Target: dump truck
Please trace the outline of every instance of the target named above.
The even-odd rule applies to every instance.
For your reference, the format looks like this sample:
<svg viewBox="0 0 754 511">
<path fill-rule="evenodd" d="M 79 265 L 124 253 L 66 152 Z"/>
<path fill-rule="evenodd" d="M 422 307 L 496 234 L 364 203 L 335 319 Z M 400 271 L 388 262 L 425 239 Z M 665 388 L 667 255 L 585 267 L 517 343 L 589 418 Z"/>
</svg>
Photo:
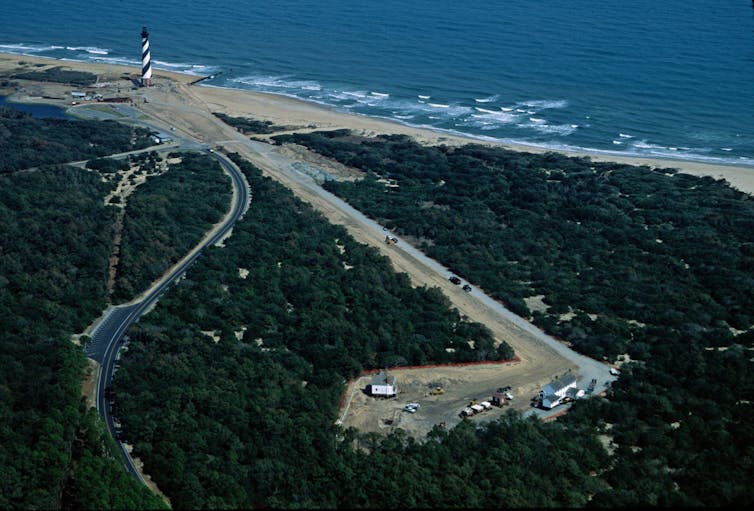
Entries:
<svg viewBox="0 0 754 511">
<path fill-rule="evenodd" d="M 444 394 L 444 390 L 443 387 L 438 386 L 434 388 L 428 393 L 431 395 L 440 395 Z"/>
</svg>

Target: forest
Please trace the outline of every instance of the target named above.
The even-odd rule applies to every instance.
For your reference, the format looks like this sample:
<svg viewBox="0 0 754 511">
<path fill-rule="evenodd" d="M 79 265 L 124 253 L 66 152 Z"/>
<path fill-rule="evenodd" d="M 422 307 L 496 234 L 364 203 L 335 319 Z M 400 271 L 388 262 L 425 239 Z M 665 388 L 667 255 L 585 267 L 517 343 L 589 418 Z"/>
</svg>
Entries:
<svg viewBox="0 0 754 511">
<path fill-rule="evenodd" d="M 111 121 L 67 120 L 63 119 L 33 118 L 30 114 L 8 107 L 0 107 L 0 174 L 37 166 L 86 160 L 134 149 L 148 147 L 152 143 L 147 129 L 131 127 Z"/>
<path fill-rule="evenodd" d="M 613 360 L 625 353 L 633 360 L 646 361 L 660 336 L 686 344 L 729 345 L 737 332 L 750 330 L 754 321 L 754 200 L 711 177 L 698 178 L 668 169 L 652 169 L 612 163 L 598 163 L 551 153 L 537 155 L 475 145 L 457 148 L 423 147 L 403 136 L 361 139 L 340 131 L 274 137 L 279 141 L 295 141 L 343 163 L 369 172 L 368 178 L 358 181 L 328 181 L 323 186 L 404 237 L 415 240 L 422 250 L 535 324 L 593 358 Z M 525 299 L 540 296 L 544 306 L 531 311 Z M 390 180 L 397 186 L 385 187 L 385 180 Z"/>
<path fill-rule="evenodd" d="M 752 503 L 747 486 L 752 474 L 752 426 L 751 331 L 720 349 L 659 334 L 647 361 L 625 365 L 621 378 L 602 396 L 577 402 L 567 416 L 547 424 L 511 413 L 499 421 L 475 428 L 467 422 L 449 431 L 435 428 L 425 439 L 412 439 L 400 431 L 388 437 L 340 429 L 332 423 L 345 378 L 382 360 L 412 363 L 431 360 L 421 343 L 397 343 L 385 350 L 370 343 L 371 329 L 380 328 L 372 342 L 394 339 L 407 321 L 421 329 L 424 305 L 443 300 L 430 289 L 422 300 L 393 300 L 383 286 L 406 278 L 393 273 L 367 248 L 354 243 L 341 228 L 328 225 L 281 187 L 238 159 L 255 193 L 252 208 L 223 248 L 213 247 L 130 334 L 132 342 L 114 383 L 125 434 L 175 507 L 557 507 L 714 506 Z M 433 339 L 452 344 L 453 332 L 434 327 Z M 357 328 L 338 318 L 346 310 Z M 422 339 L 402 332 L 403 339 Z M 346 274 L 349 285 L 338 288 Z M 439 317 L 428 324 L 443 324 Z"/>
<path fill-rule="evenodd" d="M 129 198 L 123 221 L 123 230 L 113 298 L 116 303 L 129 301 L 148 288 L 150 284 L 190 251 L 229 208 L 231 196 L 229 179 L 214 159 L 201 153 L 170 153 L 169 158 L 175 158 L 181 161 L 167 164 L 168 171 L 150 177 L 138 188 L 138 192 Z M 154 172 L 154 167 L 161 164 L 161 160 L 145 156 L 138 163 L 140 172 Z M 96 161 L 95 166 L 110 169 L 113 164 Z"/>
<path fill-rule="evenodd" d="M 339 131 L 296 141 L 373 174 L 355 185 L 325 184 L 434 256 L 523 315 L 593 356 L 632 358 L 605 396 L 578 401 L 567 415 L 547 424 L 512 413 L 481 427 L 465 421 L 452 430 L 436 428 L 423 439 L 360 433 L 335 426 L 336 408 L 346 379 L 366 368 L 435 362 L 504 359 L 513 355 L 506 343 L 495 347 L 486 328 L 462 318 L 437 289 L 415 287 L 375 251 L 355 241 L 251 165 L 234 155 L 254 191 L 250 210 L 222 246 L 210 246 L 187 273 L 129 333 L 130 343 L 114 382 L 124 434 L 174 508 L 330 508 L 751 506 L 754 450 L 751 311 L 753 238 L 751 198 L 714 179 L 690 177 L 671 170 L 603 164 L 551 154 L 514 153 L 480 146 L 423 148 L 400 136 L 366 140 Z M 80 397 L 87 360 L 69 336 L 84 329 L 104 308 L 114 209 L 102 201 L 111 186 L 92 170 L 44 164 L 103 157 L 108 151 L 64 156 L 53 143 L 40 145 L 36 159 L 1 167 L 0 185 L 0 508 L 131 509 L 166 506 L 124 471 L 100 422 Z M 154 222 L 141 216 L 140 230 L 178 234 L 184 215 L 174 216 L 155 194 Z M 58 124 L 4 113 L 1 125 L 41 140 Z M 201 174 L 186 157 L 192 173 L 185 183 L 156 186 L 178 187 L 170 202 L 186 204 Z M 228 184 L 210 169 L 205 176 L 218 198 Z M 78 131 L 77 147 L 111 128 Z M 525 299 L 542 293 L 547 311 L 530 310 Z M 99 160 L 89 167 L 111 173 L 118 164 Z M 144 245 L 154 265 L 160 264 L 157 246 Z M 146 183 L 131 198 L 155 192 Z M 131 149 L 124 136 L 113 153 Z M 3 158 L 13 159 L 13 146 L 4 146 Z M 213 215 L 211 206 L 189 221 Z"/>
<path fill-rule="evenodd" d="M 71 334 L 81 331 L 104 310 L 107 261 L 111 245 L 111 224 L 115 213 L 102 203 L 107 187 L 96 174 L 72 167 L 52 166 L 29 172 L 0 175 L 0 375 L 0 509 L 162 508 L 163 503 L 124 472 L 120 461 L 111 455 L 110 440 L 96 415 L 87 409 L 81 395 L 81 383 L 87 369 L 86 359 L 81 349 L 70 341 Z"/>
</svg>

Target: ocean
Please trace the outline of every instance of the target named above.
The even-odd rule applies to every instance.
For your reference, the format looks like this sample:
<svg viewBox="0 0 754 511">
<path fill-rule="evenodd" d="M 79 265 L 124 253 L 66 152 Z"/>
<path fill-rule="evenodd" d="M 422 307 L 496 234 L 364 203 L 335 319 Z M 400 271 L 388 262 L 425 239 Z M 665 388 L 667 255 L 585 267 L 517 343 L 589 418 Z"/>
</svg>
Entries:
<svg viewBox="0 0 754 511">
<path fill-rule="evenodd" d="M 153 68 L 215 76 L 201 84 L 282 94 L 356 113 L 477 138 L 552 148 L 754 165 L 754 4 L 748 0 L 488 0 L 461 2 L 454 0 L 215 0 L 211 2 L 192 0 L 129 1 L 5 0 L 0 41 L 0 52 L 140 66 L 142 25 L 149 28 Z"/>
</svg>

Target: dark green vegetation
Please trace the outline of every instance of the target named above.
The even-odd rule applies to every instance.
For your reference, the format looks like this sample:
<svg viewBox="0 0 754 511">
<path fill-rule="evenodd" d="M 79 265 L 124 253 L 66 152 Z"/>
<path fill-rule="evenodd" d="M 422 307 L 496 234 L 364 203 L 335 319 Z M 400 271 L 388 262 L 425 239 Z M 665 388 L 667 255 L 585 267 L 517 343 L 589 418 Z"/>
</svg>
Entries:
<svg viewBox="0 0 754 511">
<path fill-rule="evenodd" d="M 111 121 L 100 121 L 49 119 L 37 119 L 11 108 L 0 108 L 0 174 L 22 169 L 51 164 L 64 163 L 99 157 L 128 150 L 146 147 L 152 143 L 147 129 L 136 129 Z"/>
<path fill-rule="evenodd" d="M 241 117 L 234 117 L 218 112 L 213 112 L 213 114 L 227 124 L 235 128 L 240 132 L 247 135 L 252 134 L 269 134 L 286 128 L 277 126 L 270 121 L 262 121 L 254 119 Z"/>
<path fill-rule="evenodd" d="M 82 87 L 94 84 L 96 82 L 97 76 L 91 73 L 67 69 L 57 66 L 43 70 L 31 71 L 26 71 L 13 74 L 10 78 L 15 79 L 29 80 L 41 82 L 52 82 L 68 84 Z"/>
<path fill-rule="evenodd" d="M 110 158 L 96 158 L 98 159 L 89 160 L 86 164 L 87 169 L 97 170 L 99 172 L 103 174 L 109 174 L 121 171 L 125 171 L 129 169 L 129 164 L 127 160 Z"/>
<path fill-rule="evenodd" d="M 126 433 L 176 507 L 406 507 L 723 506 L 751 507 L 754 447 L 751 330 L 735 337 L 714 325 L 716 320 L 737 324 L 729 317 L 683 317 L 680 328 L 651 321 L 628 344 L 628 350 L 644 346 L 643 362 L 627 366 L 606 397 L 578 402 L 566 417 L 545 425 L 512 415 L 479 430 L 470 421 L 449 432 L 436 430 L 419 443 L 400 433 L 387 437 L 343 431 L 333 425 L 344 378 L 365 367 L 436 360 L 447 353 L 437 347 L 463 346 L 462 339 L 475 339 L 478 350 L 456 353 L 461 360 L 510 355 L 490 352 L 484 328 L 460 320 L 436 290 L 411 290 L 405 277 L 393 274 L 387 262 L 320 218 L 254 169 L 245 167 L 255 194 L 252 208 L 223 248 L 210 248 L 190 272 L 131 333 L 133 339 L 115 383 Z M 51 168 L 0 176 L 0 508 L 156 508 L 162 503 L 133 482 L 110 453 L 99 423 L 79 400 L 84 357 L 66 338 L 98 316 L 105 303 L 105 284 L 114 211 L 101 203 L 108 186 L 95 175 L 78 169 Z M 675 228 L 697 228 L 695 265 L 702 261 L 721 289 L 686 286 L 688 307 L 721 301 L 730 283 L 718 277 L 751 278 L 751 238 L 737 239 L 728 226 L 747 220 L 749 200 L 711 180 L 675 176 L 643 175 L 652 184 L 640 205 L 648 219 L 664 213 Z M 636 199 L 618 179 L 649 170 L 616 166 L 593 183 L 593 172 L 569 170 L 581 161 L 512 153 L 512 161 L 540 161 L 528 172 L 510 172 L 510 191 L 540 190 L 540 166 L 561 180 L 545 184 L 545 190 L 569 183 L 573 194 L 594 189 L 577 197 L 604 206 Z M 558 208 L 539 211 L 536 193 L 515 203 L 526 218 L 558 214 Z M 727 314 L 745 315 L 751 296 L 742 289 Z M 618 447 L 609 458 L 597 441 L 599 432 L 608 434 Z M 609 241 L 616 255 L 638 241 L 617 236 Z M 396 162 L 426 157 L 421 148 L 409 145 Z M 654 276 L 663 290 L 673 286 L 671 268 Z M 690 224 L 678 220 L 698 209 L 708 213 Z M 555 237 L 543 227 L 524 240 Z M 221 334 L 217 344 L 199 331 L 207 329 Z M 469 177 L 464 186 L 473 190 L 484 186 Z M 518 264 L 533 266 L 543 261 L 523 257 Z M 489 208 L 470 199 L 464 203 L 485 212 Z M 467 157 L 468 168 L 477 168 L 479 157 Z M 244 281 L 237 273 L 239 266 L 252 272 Z M 739 266 L 727 267 L 731 249 Z M 716 247 L 718 258 L 710 263 L 710 247 Z M 456 219 L 450 203 L 440 206 Z M 503 205 L 518 196 L 502 194 Z M 687 193 L 696 198 L 690 203 L 681 202 Z M 666 308 L 650 305 L 659 316 Z M 234 334 L 248 327 L 240 341 Z"/>
<path fill-rule="evenodd" d="M 129 198 L 123 223 L 123 235 L 113 298 L 116 302 L 130 300 L 148 288 L 151 283 L 171 266 L 187 254 L 222 216 L 228 210 L 231 196 L 229 180 L 215 159 L 196 153 L 179 153 L 174 155 L 181 158 L 181 163 L 171 164 L 168 172 L 150 178 L 138 188 L 138 192 Z M 159 163 L 149 157 L 141 165 L 141 171 L 152 172 Z"/>
<path fill-rule="evenodd" d="M 549 332 L 572 343 L 577 350 L 596 358 L 614 359 L 626 351 L 633 359 L 646 360 L 660 338 L 682 343 L 705 342 L 727 346 L 733 339 L 729 327 L 747 331 L 754 320 L 754 201 L 717 180 L 612 163 L 600 163 L 554 154 L 535 155 L 471 145 L 456 149 L 422 147 L 402 136 L 372 140 L 358 139 L 341 132 L 275 137 L 279 140 L 294 140 L 341 162 L 370 172 L 369 177 L 359 182 L 327 182 L 324 186 L 398 233 L 418 240 L 423 250 Z M 548 311 L 531 313 L 522 299 L 543 294 Z M 380 178 L 393 180 L 398 187 L 386 187 Z M 569 310 L 576 314 L 570 319 L 560 317 Z"/>
<path fill-rule="evenodd" d="M 521 298 L 541 293 L 550 307 L 546 314 L 534 312 L 534 321 L 592 356 L 610 356 L 626 352 L 641 362 L 626 366 L 620 379 L 607 394 L 610 401 L 579 402 L 565 422 L 570 429 L 593 428 L 604 431 L 606 424 L 618 449 L 600 477 L 612 488 L 596 495 L 591 504 L 614 506 L 649 505 L 744 505 L 753 501 L 747 487 L 754 472 L 754 437 L 751 318 L 754 266 L 754 205 L 749 197 L 728 187 L 724 182 L 674 173 L 566 157 L 555 154 L 534 155 L 471 145 L 457 149 L 421 147 L 400 136 L 367 141 L 341 132 L 277 138 L 302 144 L 347 164 L 373 172 L 359 184 L 326 182 L 325 186 L 404 236 L 414 236 L 426 251 L 524 315 L 530 314 Z M 557 316 L 571 308 L 577 312 L 571 321 Z M 398 187 L 386 187 L 378 178 L 393 179 Z M 746 331 L 735 336 L 728 327 Z"/>
<path fill-rule="evenodd" d="M 83 352 L 68 340 L 72 332 L 81 332 L 104 308 L 107 264 L 111 243 L 111 226 L 115 212 L 102 204 L 106 187 L 95 174 L 68 166 L 0 176 L 0 354 L 0 508 L 106 508 L 163 507 L 162 501 L 138 484 L 123 471 L 121 462 L 112 457 L 99 423 L 86 408 L 81 396 L 81 384 L 87 364 Z"/>
<path fill-rule="evenodd" d="M 437 289 L 411 288 L 407 275 L 394 272 L 388 260 L 370 248 L 355 242 L 342 227 L 333 226 L 279 185 L 243 161 L 238 161 L 255 192 L 251 208 L 222 248 L 211 247 L 189 272 L 130 333 L 129 351 L 115 377 L 114 388 L 126 437 L 132 442 L 147 471 L 177 507 L 249 507 L 258 503 L 271 506 L 400 505 L 406 494 L 397 491 L 385 501 L 401 465 L 399 450 L 410 441 L 396 436 L 370 456 L 354 450 L 334 425 L 337 405 L 346 379 L 363 369 L 389 365 L 508 358 L 513 354 L 507 344 L 496 350 L 485 327 L 463 320 Z M 450 471 L 453 477 L 437 478 L 447 468 L 425 462 L 420 451 L 404 461 L 414 485 L 433 483 L 430 502 L 444 502 L 444 484 L 451 479 L 455 488 L 472 465 Z M 583 472 L 596 467 L 596 455 L 582 457 Z M 459 461 L 468 456 L 459 437 L 453 457 Z M 368 486 L 362 491 L 350 482 L 350 477 L 361 477 Z M 393 459 L 394 470 L 382 471 L 384 456 Z M 201 332 L 214 330 L 221 337 L 217 343 Z M 239 267 L 251 270 L 246 279 L 240 277 Z M 363 445 L 380 443 L 374 438 L 366 438 Z M 505 463 L 485 455 L 489 464 Z M 536 435 L 541 426 L 532 425 L 530 434 Z M 475 437 L 472 427 L 462 434 Z"/>
</svg>

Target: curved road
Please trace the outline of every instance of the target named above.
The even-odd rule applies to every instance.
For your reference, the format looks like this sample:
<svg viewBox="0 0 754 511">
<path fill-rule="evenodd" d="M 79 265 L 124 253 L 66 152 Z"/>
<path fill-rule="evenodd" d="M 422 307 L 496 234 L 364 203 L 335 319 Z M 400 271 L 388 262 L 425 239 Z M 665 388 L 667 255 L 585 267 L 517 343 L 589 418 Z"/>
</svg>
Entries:
<svg viewBox="0 0 754 511">
<path fill-rule="evenodd" d="M 92 340 L 86 349 L 86 355 L 100 363 L 96 391 L 96 407 L 101 418 L 122 452 L 127 470 L 142 483 L 146 484 L 135 466 L 132 458 L 118 438 L 118 429 L 112 415 L 112 397 L 107 391 L 110 387 L 119 356 L 119 352 L 125 342 L 124 335 L 128 328 L 155 304 L 165 290 L 179 279 L 196 260 L 200 256 L 203 249 L 217 242 L 228 233 L 237 221 L 242 218 L 249 205 L 249 191 L 245 178 L 238 168 L 223 155 L 214 152 L 213 155 L 231 177 L 235 197 L 230 211 L 223 222 L 217 228 L 186 256 L 157 284 L 152 287 L 141 300 L 135 303 L 112 307 L 105 315 L 94 329 L 91 336 Z"/>
</svg>

